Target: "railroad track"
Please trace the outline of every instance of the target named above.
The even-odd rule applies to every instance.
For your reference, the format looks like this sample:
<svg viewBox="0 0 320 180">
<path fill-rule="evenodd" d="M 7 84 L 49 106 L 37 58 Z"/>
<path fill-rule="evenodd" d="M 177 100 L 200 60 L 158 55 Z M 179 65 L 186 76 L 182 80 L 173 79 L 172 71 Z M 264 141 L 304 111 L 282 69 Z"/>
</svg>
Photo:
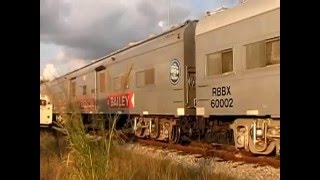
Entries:
<svg viewBox="0 0 320 180">
<path fill-rule="evenodd" d="M 268 165 L 275 168 L 280 168 L 280 160 L 274 157 L 266 156 L 258 156 L 243 150 L 238 150 L 233 146 L 229 145 L 215 144 L 211 144 L 203 142 L 197 141 L 193 141 L 187 145 L 175 144 L 151 140 L 141 139 L 137 138 L 133 136 L 127 136 L 127 133 L 123 132 L 123 137 L 127 141 L 135 142 L 144 145 L 148 145 L 148 146 L 165 148 L 178 151 L 183 152 L 187 154 L 194 154 L 198 157 L 217 157 L 225 161 L 242 162 L 246 163 L 257 164 L 257 166 L 261 166 Z"/>
<path fill-rule="evenodd" d="M 238 150 L 233 147 L 235 146 L 216 144 L 210 144 L 202 142 L 194 141 L 186 145 L 177 144 L 173 144 L 151 140 L 140 139 L 130 136 L 132 137 L 123 137 L 127 142 L 129 141 L 149 146 L 156 147 L 164 148 L 178 151 L 183 152 L 187 154 L 192 154 L 197 155 L 198 158 L 203 157 L 217 157 L 225 161 L 241 162 L 248 163 L 257 164 L 257 166 L 261 166 L 268 165 L 275 168 L 280 168 L 280 160 L 274 157 L 258 156 L 252 154 L 246 151 L 242 150 Z M 99 136 L 101 135 L 96 135 Z"/>
<path fill-rule="evenodd" d="M 216 144 L 212 145 L 203 143 L 195 142 L 190 143 L 192 144 L 186 145 L 172 144 L 161 142 L 149 140 L 138 139 L 137 142 L 141 144 L 150 146 L 166 148 L 184 152 L 188 154 L 194 154 L 199 155 L 196 157 L 217 157 L 223 159 L 221 160 L 229 161 L 249 163 L 260 165 L 260 166 L 267 165 L 271 166 L 275 168 L 279 168 L 280 166 L 280 160 L 273 157 L 255 156 L 249 153 L 244 151 L 240 151 L 235 149 L 230 146 L 225 146 Z"/>
</svg>

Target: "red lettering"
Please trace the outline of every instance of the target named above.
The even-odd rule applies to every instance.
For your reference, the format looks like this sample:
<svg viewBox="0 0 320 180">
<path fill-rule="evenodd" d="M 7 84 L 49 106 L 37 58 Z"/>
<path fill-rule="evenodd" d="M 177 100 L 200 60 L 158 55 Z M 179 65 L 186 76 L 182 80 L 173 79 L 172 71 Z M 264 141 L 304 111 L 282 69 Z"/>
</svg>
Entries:
<svg viewBox="0 0 320 180">
<path fill-rule="evenodd" d="M 108 108 L 133 108 L 134 106 L 133 93 L 123 93 L 119 94 L 114 94 L 108 95 L 106 99 Z"/>
<path fill-rule="evenodd" d="M 80 98 L 82 99 L 78 99 L 79 108 L 82 110 L 87 111 L 91 111 L 95 109 L 95 99 L 93 98 Z"/>
</svg>

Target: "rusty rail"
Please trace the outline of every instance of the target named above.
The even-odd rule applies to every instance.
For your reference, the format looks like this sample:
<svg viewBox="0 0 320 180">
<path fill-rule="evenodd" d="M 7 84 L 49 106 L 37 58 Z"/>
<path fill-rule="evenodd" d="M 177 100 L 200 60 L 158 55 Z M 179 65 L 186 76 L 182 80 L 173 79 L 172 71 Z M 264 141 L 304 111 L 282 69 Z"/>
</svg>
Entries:
<svg viewBox="0 0 320 180">
<path fill-rule="evenodd" d="M 280 166 L 280 160 L 272 157 L 261 157 L 253 156 L 248 153 L 241 151 L 236 150 L 229 147 L 218 146 L 220 147 L 218 148 L 213 147 L 215 146 L 211 146 L 208 144 L 196 143 L 192 143 L 189 145 L 184 146 L 186 145 L 171 144 L 157 141 L 147 140 L 138 139 L 137 142 L 143 144 L 152 146 L 168 148 L 169 149 L 173 149 L 187 153 L 194 154 L 200 154 L 204 157 L 218 157 L 226 161 L 243 162 L 247 163 L 251 163 L 261 165 L 267 165 L 271 166 L 275 168 L 279 168 Z"/>
</svg>

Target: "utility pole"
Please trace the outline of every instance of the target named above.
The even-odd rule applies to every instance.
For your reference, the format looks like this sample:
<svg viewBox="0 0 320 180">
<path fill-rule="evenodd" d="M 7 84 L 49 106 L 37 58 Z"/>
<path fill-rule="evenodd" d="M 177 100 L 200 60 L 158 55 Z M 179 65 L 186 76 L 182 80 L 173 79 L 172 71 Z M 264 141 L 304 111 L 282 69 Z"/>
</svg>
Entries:
<svg viewBox="0 0 320 180">
<path fill-rule="evenodd" d="M 168 29 L 170 26 L 170 0 L 168 0 Z"/>
</svg>

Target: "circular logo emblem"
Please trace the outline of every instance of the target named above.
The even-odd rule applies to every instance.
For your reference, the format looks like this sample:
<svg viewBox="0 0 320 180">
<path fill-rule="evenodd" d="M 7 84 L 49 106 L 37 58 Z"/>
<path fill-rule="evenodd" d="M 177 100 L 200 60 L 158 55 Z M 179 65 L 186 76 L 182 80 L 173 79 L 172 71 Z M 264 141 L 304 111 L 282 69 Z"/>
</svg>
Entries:
<svg viewBox="0 0 320 180">
<path fill-rule="evenodd" d="M 170 65 L 170 80 L 173 85 L 175 85 L 179 82 L 180 76 L 180 64 L 178 60 L 174 59 L 174 61 L 173 59 Z"/>
</svg>

